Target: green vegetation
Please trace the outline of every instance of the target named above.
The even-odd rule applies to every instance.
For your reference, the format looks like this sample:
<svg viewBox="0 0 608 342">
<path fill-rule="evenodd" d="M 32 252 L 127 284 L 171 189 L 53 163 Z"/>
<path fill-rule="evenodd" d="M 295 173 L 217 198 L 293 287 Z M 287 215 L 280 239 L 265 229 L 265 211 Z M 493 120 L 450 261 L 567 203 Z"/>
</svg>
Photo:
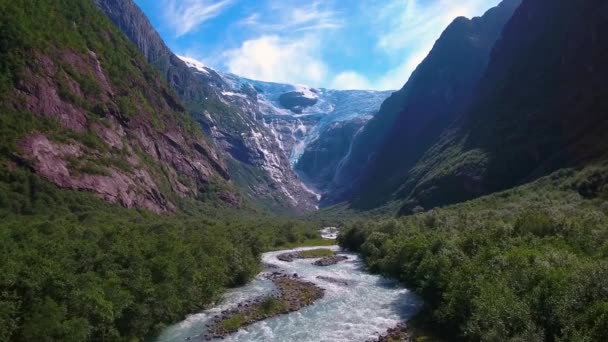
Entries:
<svg viewBox="0 0 608 342">
<path fill-rule="evenodd" d="M 40 82 L 36 77 L 50 73 L 39 59 L 47 56 L 58 69 L 52 81 L 62 99 L 83 110 L 91 121 L 107 124 L 108 113 L 118 110 L 127 120 L 141 115 L 158 130 L 163 130 L 167 127 L 178 127 L 189 134 L 200 137 L 201 133 L 197 123 L 183 109 L 158 72 L 148 64 L 140 53 L 106 17 L 100 13 L 91 1 L 73 0 L 62 0 L 54 1 L 35 0 L 31 1 L 0 1 L 0 97 L 1 125 L 3 132 L 0 148 L 3 157 L 16 151 L 15 141 L 34 130 L 46 133 L 55 140 L 66 142 L 73 140 L 100 152 L 107 152 L 108 148 L 96 134 L 89 129 L 81 133 L 68 132 L 51 119 L 40 117 L 14 108 L 24 108 L 21 97 L 12 91 L 17 83 Z M 113 100 L 109 101 L 101 95 L 107 92 L 103 87 L 103 82 L 90 66 L 81 66 L 85 62 L 72 63 L 71 58 L 90 58 L 92 53 L 98 59 L 112 89 Z"/>
<path fill-rule="evenodd" d="M 311 250 L 308 250 L 299 252 L 301 258 L 319 258 L 331 256 L 335 255 L 335 252 L 331 250 L 327 249 L 315 249 Z"/>
<path fill-rule="evenodd" d="M 110 167 L 131 171 L 123 151 L 111 150 L 90 128 L 78 133 L 66 129 L 55 120 L 23 110 L 25 100 L 13 90 L 16 86 L 45 80 L 56 66 L 56 72 L 49 85 L 57 89 L 60 97 L 85 113 L 88 120 L 109 127 L 107 114 L 119 110 L 126 121 L 140 115 L 158 129 L 170 126 L 200 137 L 200 130 L 137 50 L 88 0 L 32 1 L 0 1 L 0 186 L 0 335 L 0 340 L 32 341 L 137 340 L 154 333 L 165 323 L 173 322 L 214 302 L 226 287 L 242 284 L 259 271 L 259 253 L 288 241 L 293 243 L 315 237 L 305 225 L 267 217 L 247 209 L 240 213 L 231 212 L 207 193 L 200 194 L 199 201 L 179 199 L 171 193 L 166 170 L 149 156 L 140 153 L 141 159 L 160 183 L 164 194 L 180 207 L 174 216 L 157 216 L 145 211 L 126 209 L 105 203 L 89 194 L 61 190 L 31 174 L 28 163 L 16 154 L 20 139 L 34 132 L 46 133 L 52 140 L 64 143 L 78 142 L 95 152 L 78 159 L 68 160 L 71 172 L 107 176 Z M 82 66 L 94 53 L 108 78 L 116 104 L 104 98 L 104 87 L 94 68 Z M 40 62 L 40 58 L 49 58 L 53 64 L 49 67 Z M 72 63 L 71 58 L 81 59 L 85 62 Z M 209 184 L 210 188 L 221 189 L 221 185 Z"/>
<path fill-rule="evenodd" d="M 260 305 L 261 312 L 267 315 L 272 315 L 276 313 L 281 312 L 285 310 L 285 304 L 278 299 L 274 297 L 268 297 L 263 300 Z"/>
<path fill-rule="evenodd" d="M 247 308 L 234 311 L 227 314 L 225 318 L 219 321 L 219 323 L 211 328 L 213 335 L 225 335 L 236 332 L 242 327 L 264 319 L 282 314 L 287 310 L 288 304 L 284 298 L 280 298 L 269 296 L 264 298 L 258 303 L 249 303 Z"/>
<path fill-rule="evenodd" d="M 222 322 L 222 328 L 227 331 L 237 331 L 243 324 L 244 318 L 245 318 L 243 314 L 237 314 L 223 321 Z"/>
<path fill-rule="evenodd" d="M 304 241 L 314 233 L 306 225 L 276 218 L 269 218 L 248 210 L 237 212 L 210 203 L 208 209 L 200 202 L 184 202 L 182 212 L 172 216 L 160 216 L 141 210 L 127 209 L 101 201 L 89 194 L 61 190 L 26 171 L 13 170 L 3 167 L 0 171 L 0 301 L 0 340 L 34 341 L 131 340 L 148 336 L 159 330 L 163 325 L 182 319 L 185 315 L 202 309 L 216 300 L 225 287 L 243 284 L 259 271 L 259 253 L 289 239 Z"/>
<path fill-rule="evenodd" d="M 398 219 L 362 220 L 350 224 L 338 238 L 341 245 L 362 255 L 369 270 L 399 279 L 420 294 L 428 304 L 421 318 L 436 331 L 443 331 L 446 339 L 455 338 L 473 341 L 604 341 L 608 339 L 608 292 L 604 291 L 608 274 L 608 165 L 597 165 L 578 171 L 564 170 L 525 186 L 449 207 Z"/>
<path fill-rule="evenodd" d="M 222 313 L 214 323 L 213 322 L 203 337 L 226 336 L 237 331 L 241 328 L 259 321 L 298 310 L 313 303 L 324 296 L 324 290 L 309 282 L 294 278 L 280 276 L 272 279 L 274 285 L 277 293 L 250 301 L 243 302 L 234 309 Z"/>
</svg>

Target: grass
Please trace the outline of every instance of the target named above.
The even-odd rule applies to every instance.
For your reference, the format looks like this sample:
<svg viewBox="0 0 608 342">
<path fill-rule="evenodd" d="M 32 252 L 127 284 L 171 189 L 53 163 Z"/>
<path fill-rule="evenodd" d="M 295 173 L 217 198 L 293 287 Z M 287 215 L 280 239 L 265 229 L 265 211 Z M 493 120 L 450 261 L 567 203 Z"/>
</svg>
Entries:
<svg viewBox="0 0 608 342">
<path fill-rule="evenodd" d="M 272 315 L 285 310 L 285 304 L 280 300 L 274 297 L 268 297 L 261 303 L 260 308 L 263 313 L 267 315 Z"/>
<path fill-rule="evenodd" d="M 223 321 L 222 322 L 222 327 L 227 331 L 235 331 L 239 329 L 242 325 L 245 319 L 244 315 L 242 314 L 237 314 Z"/>
<path fill-rule="evenodd" d="M 226 336 L 237 331 L 241 328 L 250 324 L 283 314 L 296 311 L 306 306 L 310 305 L 316 300 L 323 296 L 323 290 L 311 284 L 296 279 L 280 278 L 273 281 L 279 292 L 279 296 L 268 296 L 262 299 L 260 302 L 250 303 L 235 310 L 222 314 L 220 321 L 215 322 L 209 329 L 207 333 L 210 337 L 219 335 Z"/>
<path fill-rule="evenodd" d="M 327 249 L 312 249 L 314 250 L 301 251 L 300 254 L 303 258 L 316 258 L 327 257 L 335 255 L 335 252 L 331 250 Z"/>
</svg>

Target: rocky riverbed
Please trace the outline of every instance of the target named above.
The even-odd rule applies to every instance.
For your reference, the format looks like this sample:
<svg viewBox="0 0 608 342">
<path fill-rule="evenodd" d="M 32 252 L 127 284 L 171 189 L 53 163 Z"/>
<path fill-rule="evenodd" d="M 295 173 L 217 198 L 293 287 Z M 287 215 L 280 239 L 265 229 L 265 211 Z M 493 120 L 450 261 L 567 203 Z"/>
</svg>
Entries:
<svg viewBox="0 0 608 342">
<path fill-rule="evenodd" d="M 313 304 L 317 300 L 322 298 L 324 294 L 324 290 L 313 283 L 300 279 L 297 274 L 290 275 L 280 272 L 274 272 L 264 276 L 272 282 L 276 288 L 271 295 L 250 300 L 240 303 L 233 309 L 223 311 L 212 319 L 211 323 L 207 325 L 207 333 L 203 335 L 203 339 L 207 341 L 214 339 L 222 339 L 228 335 L 237 331 L 242 328 L 262 320 L 296 311 Z"/>
<path fill-rule="evenodd" d="M 329 266 L 334 265 L 340 262 L 348 259 L 348 257 L 344 255 L 337 255 L 335 251 L 323 248 L 315 249 L 302 251 L 298 251 L 279 254 L 277 257 L 278 260 L 286 262 L 292 262 L 298 259 L 319 259 L 315 261 L 314 260 L 313 265 L 318 266 Z"/>
<path fill-rule="evenodd" d="M 409 332 L 407 326 L 405 322 L 402 322 L 392 328 L 389 328 L 386 332 L 375 339 L 370 339 L 365 342 L 410 342 L 411 340 Z"/>
<path fill-rule="evenodd" d="M 335 278 L 324 276 L 317 276 L 316 278 L 327 282 L 329 283 L 336 284 L 344 286 L 347 286 L 352 285 L 353 282 L 348 280 Z"/>
<path fill-rule="evenodd" d="M 325 266 L 323 267 L 334 265 L 342 261 L 348 260 L 348 257 L 344 255 L 335 255 L 333 256 L 325 257 L 313 262 L 313 265 L 318 266 Z"/>
<path fill-rule="evenodd" d="M 261 257 L 266 270 L 248 285 L 228 292 L 221 304 L 208 310 L 190 316 L 183 321 L 168 328 L 158 337 L 157 342 L 182 342 L 188 339 L 195 341 L 203 341 L 210 337 L 212 341 L 247 342 L 253 341 L 306 342 L 362 342 L 377 339 L 382 332 L 387 332 L 416 313 L 421 303 L 417 297 L 408 290 L 391 281 L 378 276 L 366 273 L 362 264 L 357 255 L 340 252 L 338 246 L 304 248 L 266 253 Z M 284 285 L 300 287 L 300 282 L 308 282 L 311 287 L 323 289 L 323 296 L 296 310 L 276 315 L 272 314 L 277 308 L 284 309 L 274 299 L 265 303 L 265 299 L 278 295 L 278 288 Z M 282 261 L 277 257 L 282 254 L 308 251 L 328 248 L 338 255 L 346 255 L 348 259 L 326 267 L 315 266 L 313 262 L 322 259 L 294 259 L 290 261 Z M 250 322 L 246 325 L 241 325 L 244 315 L 228 321 L 231 312 L 235 312 L 239 306 L 257 306 L 257 311 L 266 311 L 267 318 Z M 224 328 L 234 328 L 231 333 L 214 335 L 213 326 L 222 320 Z M 291 284 L 295 280 L 299 284 Z"/>
</svg>

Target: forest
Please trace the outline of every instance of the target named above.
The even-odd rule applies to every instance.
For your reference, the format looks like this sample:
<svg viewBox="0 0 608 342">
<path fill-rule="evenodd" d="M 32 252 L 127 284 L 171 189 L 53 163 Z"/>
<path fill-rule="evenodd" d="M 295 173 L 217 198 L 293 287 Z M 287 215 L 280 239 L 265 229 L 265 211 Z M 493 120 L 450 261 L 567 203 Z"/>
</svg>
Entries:
<svg viewBox="0 0 608 342">
<path fill-rule="evenodd" d="M 133 210 L 105 203 L 89 194 L 62 190 L 30 173 L 16 170 L 1 170 L 0 175 L 0 280 L 0 340 L 29 341 L 81 341 L 85 340 L 128 341 L 149 336 L 168 324 L 184 318 L 186 314 L 199 311 L 218 300 L 225 288 L 244 284 L 260 271 L 259 255 L 264 251 L 316 238 L 318 233 L 308 224 L 252 212 L 238 212 L 223 208 L 200 208 L 205 214 L 192 212 L 160 216 L 144 210 Z"/>
<path fill-rule="evenodd" d="M 486 341 L 604 341 L 608 339 L 608 292 L 604 282 L 608 277 L 608 193 L 606 164 L 596 164 L 580 170 L 565 169 L 527 185 L 460 204 L 394 219 L 363 219 L 350 223 L 339 239 L 340 246 L 360 253 L 370 271 L 398 279 L 421 295 L 427 305 L 415 324 L 430 327 L 442 338 L 449 340 Z"/>
</svg>

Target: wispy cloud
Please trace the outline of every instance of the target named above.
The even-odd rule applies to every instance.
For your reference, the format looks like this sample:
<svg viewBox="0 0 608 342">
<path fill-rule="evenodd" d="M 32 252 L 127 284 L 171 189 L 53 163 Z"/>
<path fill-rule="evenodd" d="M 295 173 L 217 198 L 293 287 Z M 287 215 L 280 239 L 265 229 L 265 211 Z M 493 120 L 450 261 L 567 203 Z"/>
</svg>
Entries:
<svg viewBox="0 0 608 342">
<path fill-rule="evenodd" d="M 457 17 L 461 16 L 470 17 L 480 14 L 481 9 L 497 4 L 501 0 L 464 0 L 460 1 L 446 0 L 423 1 L 419 0 L 389 0 L 385 6 L 380 8 L 378 19 L 378 23 L 386 23 L 380 33 L 377 47 L 388 52 L 394 52 L 414 44 L 428 44 L 428 40 L 433 41 L 438 38 L 441 32 Z"/>
<path fill-rule="evenodd" d="M 256 0 L 254 4 L 237 0 L 163 0 L 166 5 L 165 15 L 178 37 L 195 30 L 205 23 L 227 11 L 226 15 L 207 24 L 215 33 L 211 41 L 193 39 L 193 35 L 181 38 L 189 42 L 178 51 L 185 55 L 203 60 L 206 64 L 247 77 L 261 80 L 290 83 L 298 83 L 342 89 L 400 89 L 421 61 L 427 56 L 435 41 L 449 24 L 458 16 L 474 17 L 502 0 L 358 0 L 350 2 L 339 0 Z"/>
<path fill-rule="evenodd" d="M 335 76 L 330 85 L 331 88 L 336 89 L 353 90 L 357 90 L 372 89 L 372 86 L 367 78 L 359 73 L 351 70 L 342 72 Z"/>
<path fill-rule="evenodd" d="M 230 50 L 224 53 L 225 64 L 230 72 L 246 77 L 259 80 L 289 83 L 319 84 L 325 80 L 328 72 L 327 67 L 320 58 L 318 41 L 311 37 L 304 37 L 298 40 L 285 40 L 276 35 L 269 35 L 246 41 L 238 48 Z"/>
<path fill-rule="evenodd" d="M 419 63 L 428 55 L 435 41 L 452 21 L 459 16 L 471 17 L 482 14 L 484 10 L 498 4 L 501 0 L 464 0 L 460 1 L 446 0 L 434 0 L 430 1 L 416 0 L 390 0 L 377 9 L 376 16 L 377 37 L 376 50 L 387 55 L 394 60 L 399 60 L 398 65 L 374 82 L 374 88 L 386 88 L 393 89 L 400 88 L 408 79 Z"/>
<path fill-rule="evenodd" d="M 164 0 L 165 18 L 177 37 L 183 36 L 197 28 L 205 22 L 219 15 L 233 4 L 235 0 L 223 0 L 219 1 L 209 0 Z"/>
<path fill-rule="evenodd" d="M 315 1 L 307 3 L 291 0 L 270 0 L 242 19 L 238 24 L 242 31 L 243 27 L 251 34 L 251 38 L 247 39 L 239 46 L 224 52 L 222 58 L 224 67 L 230 72 L 254 79 L 277 82 L 310 84 L 317 86 L 325 83 L 328 77 L 329 69 L 323 58 L 323 45 L 325 32 L 341 28 L 343 24 L 339 17 L 339 13 L 331 9 L 329 1 Z"/>
<path fill-rule="evenodd" d="M 401 88 L 406 83 L 407 79 L 427 55 L 427 49 L 421 49 L 420 54 L 411 54 L 408 58 L 398 65 L 372 81 L 356 71 L 348 71 L 339 73 L 332 81 L 330 86 L 335 89 L 348 89 L 385 90 L 396 90 Z"/>
<path fill-rule="evenodd" d="M 343 22 L 339 17 L 338 13 L 325 7 L 323 2 L 319 1 L 315 1 L 309 4 L 302 4 L 291 1 L 271 2 L 262 12 L 257 12 L 253 13 L 240 22 L 241 25 L 246 26 L 250 29 L 265 34 L 293 34 L 298 32 L 331 29 L 336 29 L 343 26 Z"/>
</svg>

